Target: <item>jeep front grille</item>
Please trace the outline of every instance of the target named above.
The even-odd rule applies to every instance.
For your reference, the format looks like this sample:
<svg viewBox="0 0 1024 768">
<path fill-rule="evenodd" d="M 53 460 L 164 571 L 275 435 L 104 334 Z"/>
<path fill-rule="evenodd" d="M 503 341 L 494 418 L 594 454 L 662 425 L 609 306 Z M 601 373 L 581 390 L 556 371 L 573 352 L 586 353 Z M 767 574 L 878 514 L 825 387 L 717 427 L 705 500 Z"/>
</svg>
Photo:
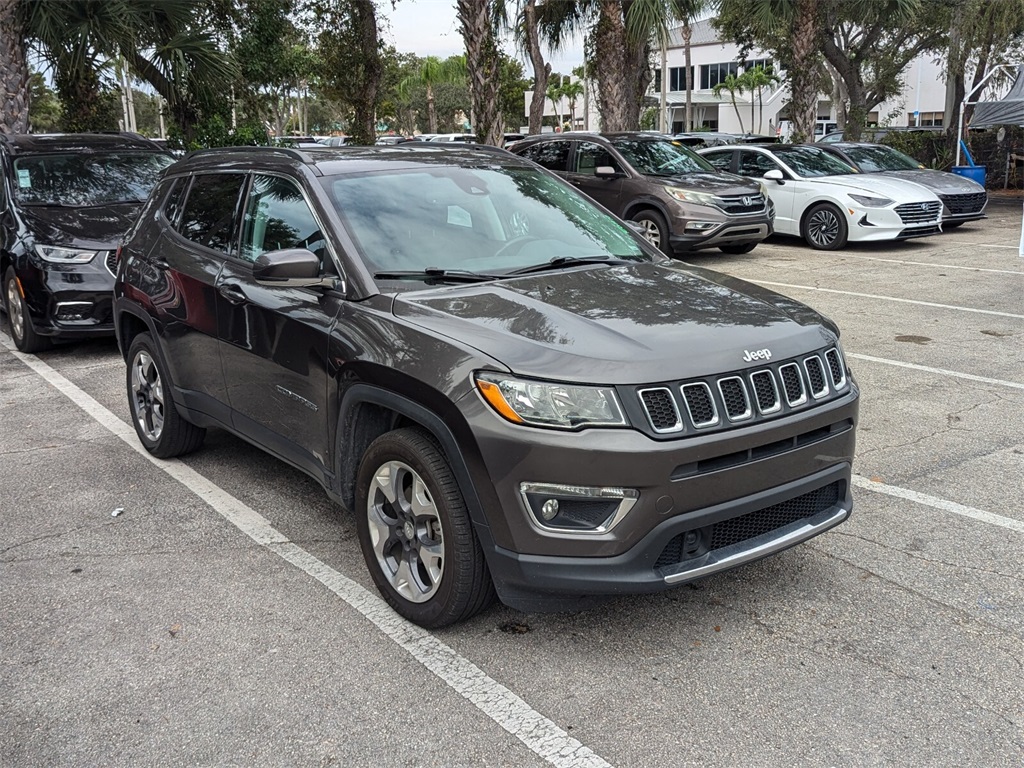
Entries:
<svg viewBox="0 0 1024 768">
<path fill-rule="evenodd" d="M 940 215 L 942 204 L 938 200 L 934 201 L 918 203 L 908 203 L 896 206 L 895 210 L 904 224 L 925 223 L 934 222 Z"/>
<path fill-rule="evenodd" d="M 837 346 L 825 350 L 799 358 L 766 363 L 751 370 L 730 372 L 717 376 L 637 388 L 635 394 L 650 431 L 660 437 L 726 429 L 811 407 L 843 394 L 849 387 L 845 364 Z"/>
</svg>

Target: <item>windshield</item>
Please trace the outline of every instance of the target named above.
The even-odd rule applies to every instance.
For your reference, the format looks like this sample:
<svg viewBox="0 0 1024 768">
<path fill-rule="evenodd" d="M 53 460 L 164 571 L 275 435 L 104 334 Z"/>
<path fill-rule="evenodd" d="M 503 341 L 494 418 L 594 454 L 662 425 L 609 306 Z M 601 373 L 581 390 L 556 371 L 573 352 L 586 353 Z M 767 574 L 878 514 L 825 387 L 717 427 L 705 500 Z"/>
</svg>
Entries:
<svg viewBox="0 0 1024 768">
<path fill-rule="evenodd" d="M 709 163 L 679 142 L 668 140 L 623 140 L 613 140 L 613 145 L 639 173 L 646 175 L 667 176 L 697 172 L 717 172 Z"/>
<path fill-rule="evenodd" d="M 912 158 L 892 148 L 883 146 L 868 146 L 864 147 L 850 147 L 846 149 L 846 153 L 859 167 L 862 172 L 876 172 L 906 170 L 916 170 L 922 167 L 920 163 Z"/>
<path fill-rule="evenodd" d="M 824 150 L 809 145 L 776 148 L 772 149 L 773 154 L 780 160 L 785 163 L 799 176 L 805 178 L 811 178 L 832 175 L 845 175 L 857 173 L 854 169 L 842 161 Z"/>
<path fill-rule="evenodd" d="M 506 273 L 558 259 L 609 259 L 650 260 L 626 227 L 559 181 L 538 170 L 527 168 L 493 168 L 436 167 L 355 176 L 325 177 L 322 181 L 372 272 L 459 270 L 478 273 Z"/>
<path fill-rule="evenodd" d="M 147 199 L 162 170 L 174 160 L 167 155 L 155 152 L 32 155 L 18 158 L 14 161 L 14 193 L 19 202 L 24 205 L 94 206 L 125 202 L 140 202 Z"/>
</svg>

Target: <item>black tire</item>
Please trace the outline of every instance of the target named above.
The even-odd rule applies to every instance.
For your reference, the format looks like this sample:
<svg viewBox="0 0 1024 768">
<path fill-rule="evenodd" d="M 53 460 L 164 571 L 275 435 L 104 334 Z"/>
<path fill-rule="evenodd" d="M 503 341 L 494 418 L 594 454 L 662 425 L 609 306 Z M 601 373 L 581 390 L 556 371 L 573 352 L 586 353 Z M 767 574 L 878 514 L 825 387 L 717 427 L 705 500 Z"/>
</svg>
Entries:
<svg viewBox="0 0 1024 768">
<path fill-rule="evenodd" d="M 650 243 L 669 256 L 674 256 L 674 251 L 669 240 L 671 232 L 665 219 L 658 211 L 651 209 L 644 209 L 631 215 L 631 220 L 641 225 L 644 229 L 642 236 Z"/>
<path fill-rule="evenodd" d="M 802 233 L 805 240 L 812 248 L 819 250 L 837 250 L 842 248 L 846 245 L 848 238 L 848 226 L 842 212 L 834 205 L 830 203 L 820 203 L 813 206 L 805 215 L 802 228 Z"/>
<path fill-rule="evenodd" d="M 18 350 L 24 353 L 35 353 L 49 349 L 52 345 L 51 339 L 36 333 L 29 315 L 27 306 L 22 297 L 15 271 L 13 266 L 7 269 L 4 279 L 3 294 L 4 307 L 6 309 L 10 335 Z"/>
<path fill-rule="evenodd" d="M 133 339 L 129 348 L 126 379 L 127 393 L 133 424 L 140 441 L 151 454 L 159 458 L 170 458 L 186 454 L 199 448 L 204 441 L 206 430 L 187 421 L 178 414 L 171 395 L 172 385 L 150 333 L 140 333 Z"/>
<path fill-rule="evenodd" d="M 417 428 L 404 428 L 381 435 L 367 449 L 359 466 L 356 482 L 356 524 L 363 555 L 372 578 L 382 596 L 397 613 L 422 627 L 435 628 L 463 621 L 487 607 L 494 600 L 494 588 L 461 491 L 443 452 L 431 436 Z M 415 511 L 412 502 L 417 487 L 421 506 Z M 389 502 L 385 486 L 396 499 Z"/>
<path fill-rule="evenodd" d="M 942 226 L 943 230 L 954 229 L 959 227 L 968 222 L 964 221 L 955 221 L 951 222 L 943 222 Z"/>
<path fill-rule="evenodd" d="M 735 255 L 740 255 L 752 252 L 757 244 L 755 241 L 754 243 L 736 244 L 719 246 L 719 250 L 726 254 Z"/>
</svg>

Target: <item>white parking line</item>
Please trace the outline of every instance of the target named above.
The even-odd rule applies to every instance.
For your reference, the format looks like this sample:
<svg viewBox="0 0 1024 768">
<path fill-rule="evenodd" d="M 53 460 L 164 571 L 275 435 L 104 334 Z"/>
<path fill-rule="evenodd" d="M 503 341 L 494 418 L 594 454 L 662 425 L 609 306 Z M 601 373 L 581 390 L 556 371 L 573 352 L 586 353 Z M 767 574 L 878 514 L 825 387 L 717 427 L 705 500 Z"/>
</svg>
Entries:
<svg viewBox="0 0 1024 768">
<path fill-rule="evenodd" d="M 888 259 L 877 257 L 872 257 L 839 252 L 841 253 L 834 254 L 840 259 L 857 259 L 898 264 L 918 266 L 965 270 L 969 271 L 1016 275 L 1024 276 L 1024 271 L 1020 270 L 1007 270 L 958 265 L 953 265 L 905 260 Z M 1019 246 L 1004 246 L 1016 248 Z M 991 247 L 1005 247 L 1003 246 L 988 246 Z"/>
<path fill-rule="evenodd" d="M 981 247 L 1000 248 L 1018 250 L 1020 245 L 991 244 L 983 244 L 977 244 L 977 247 Z"/>
<path fill-rule="evenodd" d="M 860 488 L 908 500 L 958 515 L 1019 532 L 1024 534 L 1024 521 L 1014 519 L 967 506 L 911 490 L 889 485 L 858 475 L 854 474 L 852 478 L 852 484 Z"/>
<path fill-rule="evenodd" d="M 857 297 L 874 299 L 967 312 L 1020 319 L 1024 319 L 1024 315 L 988 310 L 914 300 L 902 298 L 823 288 L 813 286 L 789 284 L 744 278 L 753 283 L 769 286 L 824 292 Z"/>
<path fill-rule="evenodd" d="M 124 443 L 194 493 L 215 511 L 260 545 L 270 550 L 322 583 L 436 676 L 551 765 L 561 768 L 610 768 L 610 764 L 531 707 L 517 695 L 488 676 L 479 668 L 425 630 L 401 618 L 381 599 L 290 541 L 258 513 L 199 473 L 178 460 L 162 460 L 152 457 L 142 446 L 133 429 L 88 394 L 43 361 L 16 351 L 7 339 L 0 337 L 0 344 Z"/>
<path fill-rule="evenodd" d="M 904 362 L 855 353 L 844 352 L 847 358 L 855 359 L 901 367 L 936 374 L 954 377 L 980 382 L 1024 390 L 1024 383 L 1010 381 L 991 378 Z"/>
</svg>

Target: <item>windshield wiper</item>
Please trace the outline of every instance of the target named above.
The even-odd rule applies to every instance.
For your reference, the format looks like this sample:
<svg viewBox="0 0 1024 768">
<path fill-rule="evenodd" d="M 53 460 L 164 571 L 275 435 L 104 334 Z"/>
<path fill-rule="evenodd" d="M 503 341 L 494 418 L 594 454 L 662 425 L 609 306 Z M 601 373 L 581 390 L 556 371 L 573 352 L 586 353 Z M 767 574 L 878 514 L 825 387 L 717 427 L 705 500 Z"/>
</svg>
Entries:
<svg viewBox="0 0 1024 768">
<path fill-rule="evenodd" d="M 387 280 L 422 280 L 426 282 L 439 282 L 470 283 L 490 281 L 502 279 L 505 275 L 490 274 L 473 272 L 465 270 L 448 270 L 437 268 L 427 268 L 422 270 L 382 271 L 374 274 L 374 279 Z"/>
<path fill-rule="evenodd" d="M 634 263 L 634 260 L 612 257 L 601 256 L 579 257 L 570 257 L 565 256 L 552 258 L 550 261 L 513 270 L 505 274 L 512 276 L 590 264 L 622 265 L 623 264 Z"/>
</svg>

